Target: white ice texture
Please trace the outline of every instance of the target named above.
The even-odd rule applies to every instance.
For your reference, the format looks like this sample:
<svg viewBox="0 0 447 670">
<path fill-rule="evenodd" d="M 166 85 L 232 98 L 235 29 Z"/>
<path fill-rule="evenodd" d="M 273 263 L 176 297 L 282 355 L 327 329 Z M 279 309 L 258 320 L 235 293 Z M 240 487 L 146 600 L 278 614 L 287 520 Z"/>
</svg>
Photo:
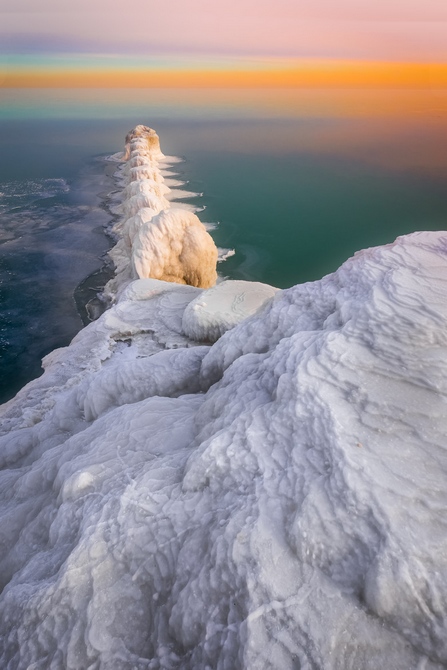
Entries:
<svg viewBox="0 0 447 670">
<path fill-rule="evenodd" d="M 317 281 L 281 291 L 271 290 L 262 306 L 245 281 L 234 290 L 254 310 L 211 345 L 202 342 L 207 323 L 214 324 L 207 340 L 218 337 L 216 291 L 149 278 L 136 280 L 121 289 L 115 305 L 77 335 L 69 347 L 54 352 L 44 360 L 46 372 L 2 408 L 0 519 L 0 668 L 7 670 L 101 670 L 198 669 L 433 670 L 447 667 L 447 451 L 447 232 L 403 236 L 391 245 L 359 252 L 335 273 Z M 194 305 L 208 305 L 210 311 L 193 328 L 189 324 Z M 238 298 L 229 298 L 224 284 L 225 320 Z"/>
</svg>

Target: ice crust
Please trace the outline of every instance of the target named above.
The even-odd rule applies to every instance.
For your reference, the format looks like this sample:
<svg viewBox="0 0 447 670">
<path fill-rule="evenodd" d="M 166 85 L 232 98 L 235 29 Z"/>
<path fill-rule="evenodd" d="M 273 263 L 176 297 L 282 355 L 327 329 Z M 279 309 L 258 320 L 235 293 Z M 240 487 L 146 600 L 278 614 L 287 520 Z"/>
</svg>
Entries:
<svg viewBox="0 0 447 670">
<path fill-rule="evenodd" d="M 226 281 L 208 290 L 146 277 L 121 286 L 113 307 L 79 333 L 68 348 L 55 351 L 45 359 L 45 373 L 1 408 L 0 554 L 0 667 L 10 670 L 274 669 L 375 670 L 433 670 L 447 667 L 447 452 L 447 232 L 425 232 L 399 238 L 393 244 L 359 252 L 331 276 L 282 291 L 236 282 L 232 289 Z M 210 325 L 218 310 L 218 296 L 230 307 L 241 293 L 250 297 L 252 311 L 210 345 L 202 344 L 203 334 L 217 336 L 220 326 Z M 194 321 L 197 305 L 208 305 L 208 313 Z"/>
</svg>

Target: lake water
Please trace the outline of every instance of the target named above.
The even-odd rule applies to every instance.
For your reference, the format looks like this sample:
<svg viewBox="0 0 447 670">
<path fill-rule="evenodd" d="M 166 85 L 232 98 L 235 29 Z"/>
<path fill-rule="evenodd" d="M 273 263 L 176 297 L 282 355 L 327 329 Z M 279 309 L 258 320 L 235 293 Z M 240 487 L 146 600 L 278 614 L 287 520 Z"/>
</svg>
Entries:
<svg viewBox="0 0 447 670">
<path fill-rule="evenodd" d="M 196 203 L 206 208 L 199 215 L 203 222 L 218 224 L 212 233 L 218 246 L 235 249 L 236 254 L 219 266 L 220 275 L 265 282 L 281 287 L 316 279 L 334 270 L 358 249 L 394 241 L 396 236 L 420 229 L 447 229 L 447 134 L 445 93 L 434 91 L 429 101 L 404 92 L 371 98 L 371 93 L 347 92 L 345 97 L 325 92 L 257 91 L 127 91 L 38 91 L 0 90 L 0 276 L 1 280 L 0 331 L 1 378 L 0 403 L 13 395 L 23 384 L 41 373 L 40 360 L 49 350 L 66 345 L 86 321 L 83 305 L 105 278 L 99 272 L 110 243 L 103 230 L 111 219 L 105 195 L 113 188 L 111 167 L 103 157 L 122 148 L 126 132 L 139 122 L 157 129 L 163 152 L 186 158 L 178 167 L 189 188 L 205 195 Z"/>
</svg>

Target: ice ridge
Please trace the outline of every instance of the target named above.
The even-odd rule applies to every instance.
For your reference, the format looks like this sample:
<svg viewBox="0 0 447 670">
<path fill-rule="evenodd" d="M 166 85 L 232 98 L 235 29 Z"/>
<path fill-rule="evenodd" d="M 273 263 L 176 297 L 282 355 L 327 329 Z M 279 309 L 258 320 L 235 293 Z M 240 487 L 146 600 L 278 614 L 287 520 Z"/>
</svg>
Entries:
<svg viewBox="0 0 447 670">
<path fill-rule="evenodd" d="M 447 667 L 447 487 L 447 297 L 447 232 L 423 232 L 398 238 L 393 244 L 359 252 L 331 276 L 282 291 L 246 282 L 223 282 L 210 289 L 152 278 L 128 279 L 118 286 L 114 305 L 80 333 L 67 348 L 53 352 L 44 361 L 45 373 L 1 408 L 0 471 L 0 666 L 7 669 L 94 670 L 216 669 L 433 670 Z M 126 151 L 131 157 L 134 139 L 131 134 Z M 152 151 L 160 150 L 150 131 Z"/>
</svg>

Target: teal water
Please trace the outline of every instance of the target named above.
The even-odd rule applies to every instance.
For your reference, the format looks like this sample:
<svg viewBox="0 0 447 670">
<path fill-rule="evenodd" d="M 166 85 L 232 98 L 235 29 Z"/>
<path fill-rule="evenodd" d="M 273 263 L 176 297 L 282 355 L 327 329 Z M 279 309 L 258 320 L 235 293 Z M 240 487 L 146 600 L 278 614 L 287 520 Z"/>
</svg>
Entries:
<svg viewBox="0 0 447 670">
<path fill-rule="evenodd" d="M 416 179 L 413 175 L 389 175 L 380 170 L 342 158 L 315 157 L 311 154 L 282 156 L 263 154 L 253 156 L 241 153 L 235 161 L 234 154 L 221 156 L 218 162 L 213 154 L 202 152 L 197 158 L 197 163 L 206 175 L 205 193 L 215 194 L 208 198 L 208 217 L 222 221 L 214 236 L 218 244 L 236 248 L 236 256 L 228 260 L 223 271 L 233 277 L 261 281 L 283 288 L 320 277 L 335 270 L 345 260 L 359 249 L 392 242 L 397 236 L 421 229 L 441 229 L 447 227 L 447 207 L 445 185 L 435 180 Z"/>
<path fill-rule="evenodd" d="M 0 400 L 8 399 L 27 381 L 41 373 L 40 358 L 56 347 L 66 345 L 83 325 L 73 295 L 83 279 L 100 268 L 110 241 L 102 232 L 110 217 L 103 197 L 114 186 L 102 157 L 122 149 L 125 133 L 138 122 L 157 128 L 163 152 L 185 157 L 178 168 L 191 190 L 205 193 L 198 203 L 206 208 L 199 216 L 205 222 L 217 224 L 212 233 L 218 246 L 235 249 L 235 255 L 219 266 L 220 274 L 233 278 L 262 281 L 281 287 L 316 279 L 334 270 L 358 249 L 394 241 L 396 236 L 418 230 L 447 228 L 447 136 L 444 125 L 430 121 L 397 119 L 386 120 L 297 115 L 268 114 L 267 110 L 216 101 L 185 104 L 177 100 L 128 92 L 116 100 L 91 91 L 85 97 L 38 93 L 10 92 L 0 104 L 0 266 L 1 288 L 0 315 L 1 379 Z"/>
</svg>

